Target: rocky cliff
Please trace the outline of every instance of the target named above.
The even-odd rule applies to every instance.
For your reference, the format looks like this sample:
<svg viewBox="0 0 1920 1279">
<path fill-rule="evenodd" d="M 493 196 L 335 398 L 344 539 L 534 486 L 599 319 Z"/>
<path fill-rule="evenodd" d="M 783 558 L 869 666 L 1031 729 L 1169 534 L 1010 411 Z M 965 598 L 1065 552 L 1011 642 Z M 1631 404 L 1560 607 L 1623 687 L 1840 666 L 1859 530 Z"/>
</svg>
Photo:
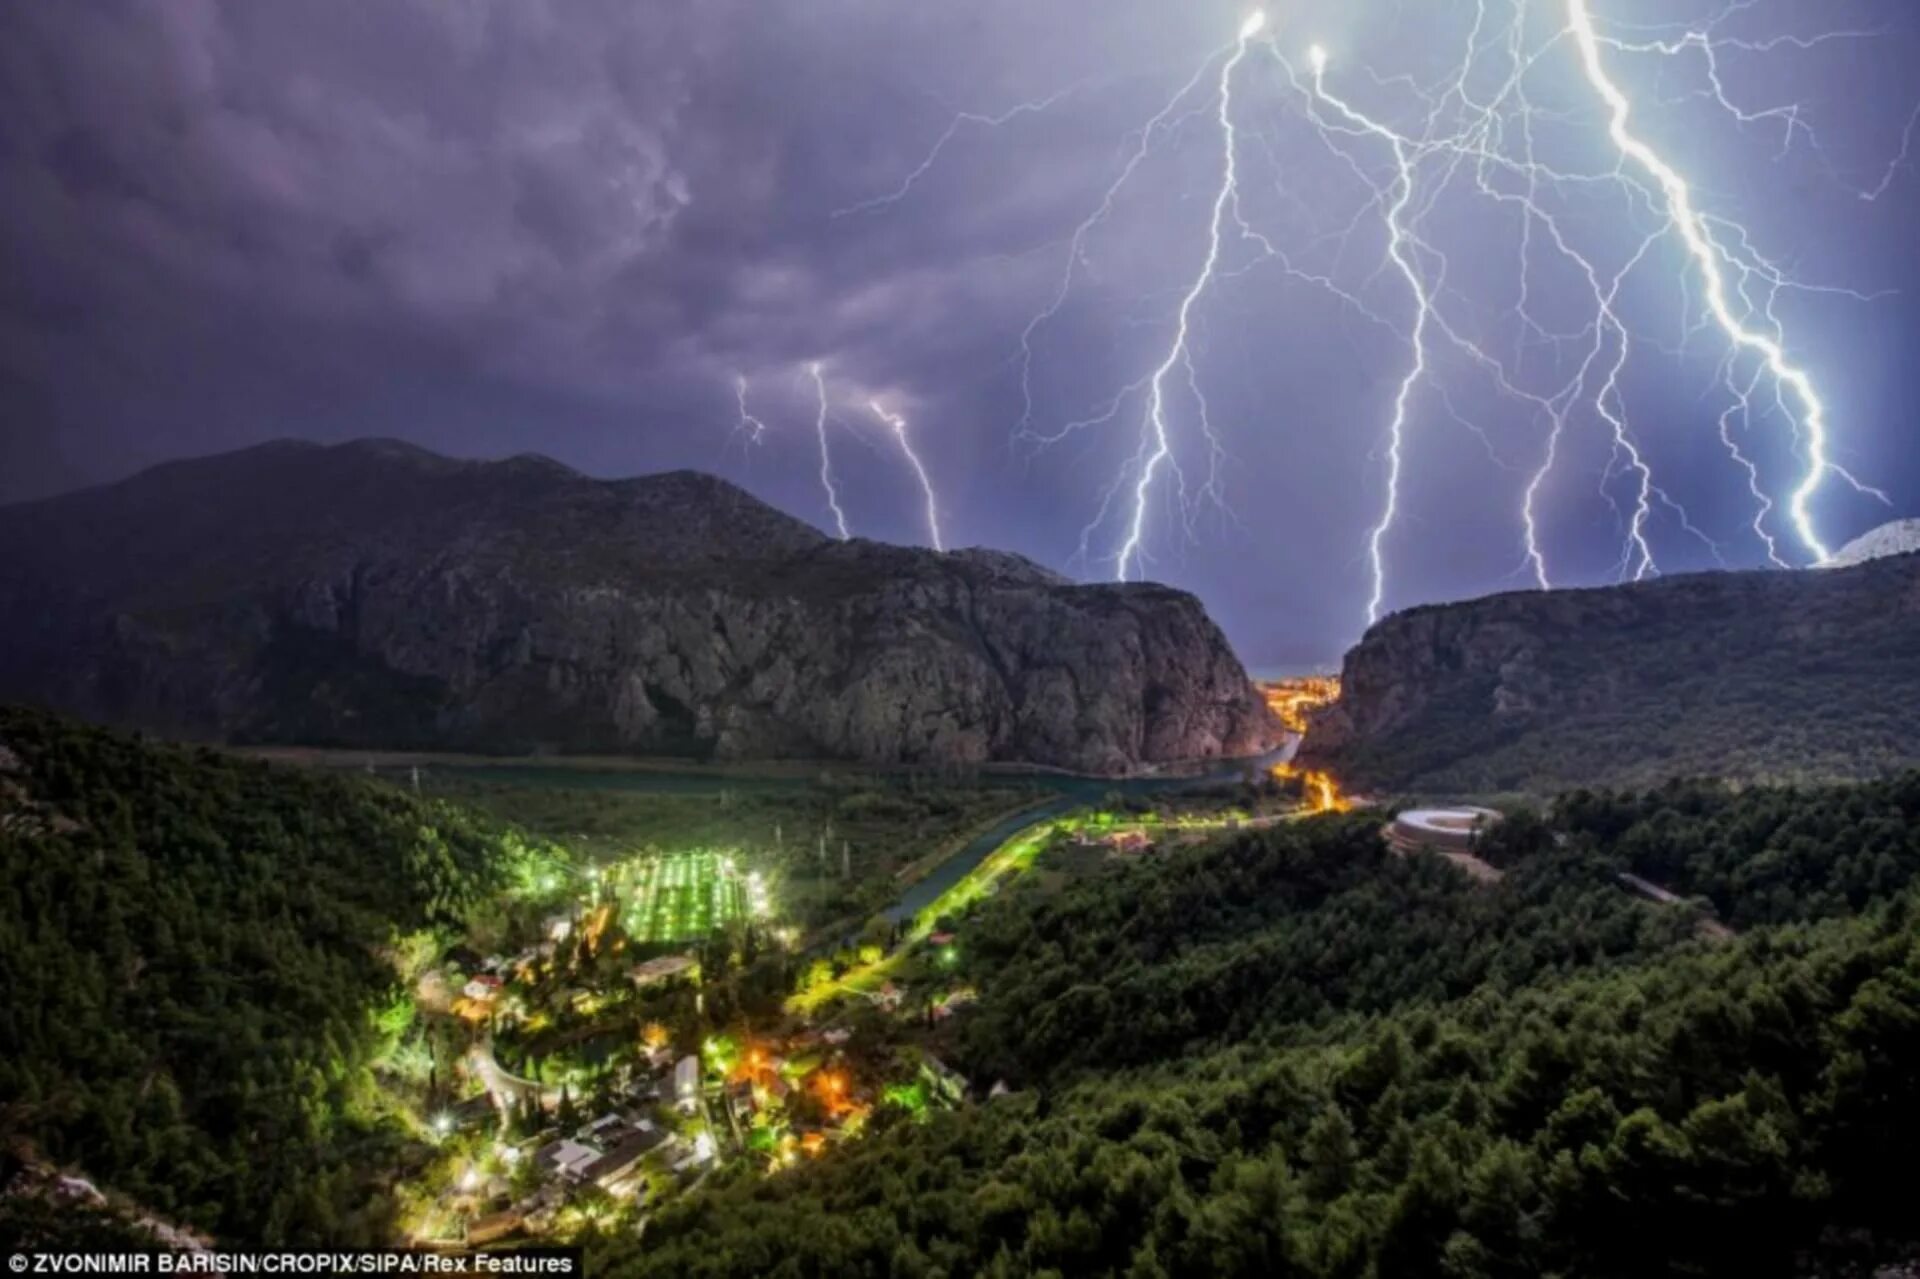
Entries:
<svg viewBox="0 0 1920 1279">
<path fill-rule="evenodd" d="M 489 463 L 456 461 L 390 441 L 331 446 L 285 443 L 159 467 L 120 484 L 0 510 L 0 609 L 10 621 L 0 652 L 0 695 L 178 735 L 242 741 L 471 750 L 650 753 L 726 758 L 805 757 L 890 762 L 1026 762 L 1099 772 L 1265 749 L 1273 730 L 1236 657 L 1194 597 L 1155 585 L 1077 586 L 1016 556 L 981 550 L 941 553 L 829 538 L 714 477 L 686 472 L 615 481 L 592 480 L 537 456 Z"/>
<path fill-rule="evenodd" d="M 1843 567 L 1886 556 L 1920 552 L 1920 519 L 1908 518 L 1883 524 L 1850 541 L 1833 554 L 1827 567 Z"/>
<path fill-rule="evenodd" d="M 1648 783 L 1679 773 L 1762 779 L 1863 776 L 1920 761 L 1920 556 L 1906 555 L 1821 571 L 1700 574 L 1592 590 L 1515 593 L 1398 613 L 1375 626 L 1345 658 L 1340 701 L 1314 721 L 1301 756 L 1336 770 L 1347 785 L 1402 790 L 1479 792 Z"/>
</svg>

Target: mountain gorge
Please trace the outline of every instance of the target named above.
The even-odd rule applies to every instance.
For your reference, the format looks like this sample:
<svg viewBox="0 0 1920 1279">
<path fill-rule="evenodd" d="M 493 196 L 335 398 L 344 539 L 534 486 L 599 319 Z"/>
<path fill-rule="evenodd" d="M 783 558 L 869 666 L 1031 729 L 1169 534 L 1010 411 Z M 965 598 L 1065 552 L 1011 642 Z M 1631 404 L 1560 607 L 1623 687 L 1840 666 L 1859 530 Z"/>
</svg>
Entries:
<svg viewBox="0 0 1920 1279">
<path fill-rule="evenodd" d="M 946 554 L 828 537 L 722 481 L 693 471 L 601 482 L 539 457 L 460 462 L 392 441 L 362 441 L 331 447 L 288 442 L 158 467 L 118 484 L 0 510 L 0 605 L 15 622 L 0 658 L 0 695 L 180 736 L 238 741 L 497 752 L 606 752 L 738 759 L 784 757 L 927 763 L 1021 762 L 1113 774 L 1174 760 L 1259 752 L 1275 732 L 1232 649 L 1193 596 L 1150 584 L 1079 586 L 1016 556 L 977 549 Z"/>
<path fill-rule="evenodd" d="M 1316 719 L 1302 755 L 1336 769 L 1348 784 L 1405 791 L 1487 792 L 1646 784 L 1680 773 L 1748 780 L 1800 780 L 1866 777 L 1909 765 L 1920 752 L 1920 642 L 1920 556 L 1907 553 L 1819 571 L 1706 573 L 1596 589 L 1509 593 L 1461 603 L 1410 609 L 1381 621 L 1345 657 L 1340 701 Z"/>
</svg>

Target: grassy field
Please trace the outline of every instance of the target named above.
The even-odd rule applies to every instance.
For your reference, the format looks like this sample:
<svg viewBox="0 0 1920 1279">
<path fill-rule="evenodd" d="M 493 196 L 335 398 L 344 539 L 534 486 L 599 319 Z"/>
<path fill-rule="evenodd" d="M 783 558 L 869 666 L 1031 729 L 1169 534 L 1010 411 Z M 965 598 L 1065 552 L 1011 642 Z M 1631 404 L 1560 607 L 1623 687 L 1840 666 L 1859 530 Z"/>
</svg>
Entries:
<svg viewBox="0 0 1920 1279">
<path fill-rule="evenodd" d="M 671 943 L 699 940 L 744 918 L 748 910 L 744 881 L 727 854 L 706 850 L 648 858 L 636 866 L 630 879 L 619 884 L 627 930 L 638 942 Z"/>
<path fill-rule="evenodd" d="M 652 854 L 665 858 L 694 855 L 700 850 L 731 850 L 740 868 L 759 870 L 776 889 L 781 919 L 805 930 L 832 922 L 859 921 L 891 904 L 900 891 L 899 876 L 904 869 L 933 853 L 946 853 L 1001 815 L 1034 801 L 1036 792 L 1024 784 L 948 786 L 909 778 L 839 774 L 774 787 L 716 782 L 702 789 L 621 789 L 604 783 L 571 785 L 562 774 L 535 782 L 497 778 L 465 771 L 423 771 L 423 790 L 479 809 L 606 865 Z"/>
</svg>

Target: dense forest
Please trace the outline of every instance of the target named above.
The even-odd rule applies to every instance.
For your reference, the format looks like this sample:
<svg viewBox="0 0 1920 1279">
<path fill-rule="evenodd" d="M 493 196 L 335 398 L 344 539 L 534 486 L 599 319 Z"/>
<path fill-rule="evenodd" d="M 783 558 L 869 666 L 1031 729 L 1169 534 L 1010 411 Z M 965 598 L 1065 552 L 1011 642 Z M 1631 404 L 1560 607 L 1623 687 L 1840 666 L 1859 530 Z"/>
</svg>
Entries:
<svg viewBox="0 0 1920 1279">
<path fill-rule="evenodd" d="M 1920 1256 L 1906 1164 L 1920 1127 L 1920 773 L 1862 785 L 1745 789 L 1692 781 L 1627 792 L 1576 791 L 1497 826 L 1479 850 L 1505 877 L 1482 884 L 1440 860 L 1389 855 L 1373 814 L 1331 815 L 1119 859 L 1072 850 L 955 919 L 957 973 L 980 999 L 935 1034 L 939 1052 L 973 1082 L 975 1102 L 950 1111 L 880 1107 L 866 1137 L 773 1177 L 736 1162 L 651 1212 L 644 1235 L 588 1240 L 591 1273 L 623 1275 L 1187 1275 L 1418 1276 L 1860 1275 Z M 526 845 L 486 821 L 392 788 L 107 734 L 27 712 L 0 711 L 0 1043 L 0 1174 L 26 1149 L 48 1165 L 75 1168 L 148 1210 L 231 1241 L 376 1242 L 389 1237 L 391 1178 L 422 1150 L 371 1085 L 369 1066 L 392 1041 L 398 955 L 438 924 L 470 923 L 526 859 Z M 0 1232 L 69 1243 L 125 1237 L 114 1215 L 12 1199 L 0 1204 Z M 1665 905 L 1625 890 L 1623 873 L 1675 894 Z"/>
<path fill-rule="evenodd" d="M 957 1064 L 974 1076 L 1019 1084 L 1060 1077 L 1092 1064 L 1138 1065 L 1276 1030 L 1316 1025 L 1342 1012 L 1381 1011 L 1409 1001 L 1444 1002 L 1486 987 L 1511 988 L 1558 969 L 1651 954 L 1691 936 L 1689 920 L 1672 912 L 1649 912 L 1569 854 L 1546 851 L 1511 874 L 1498 893 L 1480 890 L 1441 860 L 1395 858 L 1380 839 L 1378 817 L 1349 816 L 1241 835 L 1203 853 L 1116 865 L 1064 895 L 1016 900 L 979 916 L 967 930 L 968 972 L 983 993 L 977 1012 L 962 1024 Z"/>
<path fill-rule="evenodd" d="M 332 1242 L 384 1240 L 386 1203 L 374 1184 L 403 1155 L 407 1134 L 379 1110 L 366 1067 L 384 1040 L 375 1011 L 389 1006 L 397 977 L 388 949 L 404 934 L 457 919 L 503 872 L 500 837 L 453 808 L 421 804 L 387 787 L 279 768 L 202 750 L 162 748 L 20 710 L 0 710 L 0 1015 L 0 1120 L 8 1140 L 26 1139 L 52 1163 L 75 1166 L 170 1219 L 234 1240 Z"/>
<path fill-rule="evenodd" d="M 595 1254 L 610 1273 L 642 1275 L 1577 1275 L 1857 1273 L 1920 1248 L 1903 1164 L 1920 1128 L 1920 935 L 1915 933 L 1913 802 L 1920 776 L 1873 787 L 1741 792 L 1690 784 L 1639 794 L 1574 794 L 1546 814 L 1517 819 L 1488 852 L 1509 869 L 1501 884 L 1480 887 L 1442 863 L 1388 859 L 1364 817 L 1319 819 L 1108 869 L 1046 896 L 1012 893 L 959 922 L 983 1004 L 955 1048 L 978 1088 L 1005 1077 L 1013 1093 L 888 1131 L 783 1178 L 725 1183 L 657 1213 L 642 1249 L 609 1240 Z M 1625 865 L 1669 873 L 1685 892 L 1756 891 L 1756 905 L 1724 902 L 1723 915 L 1766 921 L 1725 941 L 1699 936 L 1690 907 L 1659 906 L 1623 892 L 1613 878 Z"/>
<path fill-rule="evenodd" d="M 1738 927 L 1851 914 L 1906 887 L 1920 872 L 1920 774 L 1912 773 L 1849 787 L 1737 789 L 1719 782 L 1677 781 L 1640 793 L 1573 792 L 1554 805 L 1554 823 L 1570 836 L 1612 856 L 1623 868 L 1683 895 L 1705 898 L 1724 921 Z"/>
</svg>

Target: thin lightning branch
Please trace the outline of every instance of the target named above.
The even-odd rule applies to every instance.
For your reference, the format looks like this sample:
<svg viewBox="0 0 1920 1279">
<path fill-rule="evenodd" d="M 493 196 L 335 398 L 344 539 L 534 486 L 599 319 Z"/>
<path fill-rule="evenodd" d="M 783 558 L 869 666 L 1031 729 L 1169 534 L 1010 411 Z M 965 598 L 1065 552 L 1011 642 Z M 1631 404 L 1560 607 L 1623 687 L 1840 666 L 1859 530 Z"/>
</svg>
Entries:
<svg viewBox="0 0 1920 1279">
<path fill-rule="evenodd" d="M 816 427 L 820 459 L 819 476 L 829 507 L 834 518 L 839 539 L 847 540 L 850 536 L 845 514 L 840 504 L 836 483 L 833 476 L 827 430 L 828 399 L 820 362 L 814 362 L 809 365 L 809 371 L 816 388 L 818 404 Z"/>
<path fill-rule="evenodd" d="M 1536 523 L 1536 504 L 1539 491 L 1554 467 L 1569 407 L 1583 392 L 1591 372 L 1603 352 L 1609 332 L 1615 335 L 1620 354 L 1594 400 L 1595 411 L 1613 428 L 1614 459 L 1628 451 L 1644 482 L 1621 562 L 1624 570 L 1634 548 L 1640 552 L 1640 575 L 1655 567 L 1652 551 L 1644 537 L 1645 518 L 1649 511 L 1647 500 L 1653 486 L 1652 471 L 1626 434 L 1625 422 L 1608 405 L 1608 396 L 1617 396 L 1617 380 L 1629 354 L 1630 340 L 1628 329 L 1615 312 L 1615 302 L 1622 284 L 1659 238 L 1657 234 L 1648 236 L 1614 276 L 1604 284 L 1590 261 L 1564 248 L 1557 224 L 1549 221 L 1550 234 L 1582 268 L 1594 301 L 1596 317 L 1591 327 L 1593 342 L 1573 378 L 1554 401 L 1550 413 L 1551 428 L 1545 457 L 1526 488 L 1523 511 L 1528 552 L 1541 590 L 1551 586 Z"/>
<path fill-rule="evenodd" d="M 1708 88 L 1701 92 L 1742 125 L 1777 120 L 1783 125 L 1781 155 L 1790 150 L 1796 134 L 1805 133 L 1811 145 L 1818 146 L 1811 127 L 1804 121 L 1804 108 L 1796 103 L 1759 109 L 1744 108 L 1733 102 L 1722 79 L 1719 58 L 1722 49 L 1735 49 L 1751 53 L 1765 53 L 1784 47 L 1807 50 L 1838 39 L 1867 39 L 1879 33 L 1860 30 L 1829 31 L 1814 37 L 1781 36 L 1759 41 L 1714 37 L 1709 30 L 1691 30 L 1676 39 L 1629 42 L 1601 36 L 1600 43 L 1616 51 L 1632 53 L 1654 53 L 1673 58 L 1691 48 L 1699 51 L 1704 61 Z"/>
<path fill-rule="evenodd" d="M 968 111 L 958 112 L 918 165 L 890 192 L 832 211 L 830 218 L 836 220 L 852 215 L 876 210 L 896 203 L 908 196 L 919 181 L 935 164 L 942 153 L 963 127 L 970 124 L 988 129 L 1002 128 L 1021 116 L 1044 112 L 1083 87 L 1077 83 L 1040 100 L 1018 103 L 1003 113 L 991 115 Z"/>
<path fill-rule="evenodd" d="M 1325 83 L 1326 51 L 1316 44 L 1310 51 L 1314 92 L 1351 124 L 1390 143 L 1397 171 L 1394 198 L 1384 214 L 1389 236 L 1388 256 L 1405 279 L 1416 309 L 1410 340 L 1414 358 L 1398 386 L 1388 431 L 1386 494 L 1384 507 L 1368 538 L 1372 585 L 1367 605 L 1368 625 L 1378 621 L 1385 593 L 1384 540 L 1396 520 L 1405 436 L 1412 394 L 1426 373 L 1428 361 L 1426 335 L 1432 306 L 1427 287 L 1409 248 L 1410 240 L 1402 219 L 1414 195 L 1414 171 L 1403 137 L 1354 109 L 1327 91 Z"/>
<path fill-rule="evenodd" d="M 1624 453 L 1628 467 L 1638 478 L 1634 509 L 1629 522 L 1621 563 L 1621 576 L 1630 568 L 1635 582 L 1659 571 L 1645 532 L 1655 486 L 1652 472 L 1626 423 L 1620 403 L 1619 380 L 1630 355 L 1631 345 L 1626 330 L 1618 330 L 1617 352 L 1595 400 L 1595 409 L 1612 430 L 1615 462 Z"/>
<path fill-rule="evenodd" d="M 1734 461 L 1743 468 L 1748 478 L 1749 490 L 1756 500 L 1757 508 L 1751 527 L 1764 546 L 1769 562 L 1780 568 L 1792 567 L 1780 556 L 1776 541 L 1765 525 L 1766 516 L 1773 511 L 1773 502 L 1762 487 L 1758 465 L 1743 453 L 1731 432 L 1731 420 L 1737 413 L 1744 429 L 1752 430 L 1752 397 L 1763 374 L 1758 364 L 1744 386 L 1733 386 L 1733 371 L 1730 364 L 1727 372 L 1728 384 L 1733 390 L 1734 398 L 1718 419 L 1719 434 L 1723 444 Z"/>
<path fill-rule="evenodd" d="M 907 432 L 907 424 L 903 416 L 888 411 L 876 400 L 869 400 L 869 406 L 875 415 L 891 429 L 920 484 L 925 499 L 925 513 L 931 541 L 935 550 L 944 552 L 944 544 L 938 515 L 937 500 L 927 471 L 913 447 Z"/>
<path fill-rule="evenodd" d="M 1869 202 L 1878 200 L 1889 190 L 1900 173 L 1910 166 L 1911 149 L 1916 127 L 1920 125 L 1920 105 L 1916 107 L 1910 115 L 1903 130 L 1898 153 L 1888 164 L 1880 180 L 1871 188 L 1859 192 L 1860 198 Z"/>
<path fill-rule="evenodd" d="M 760 442 L 766 429 L 765 423 L 750 412 L 747 404 L 748 381 L 744 374 L 736 375 L 735 386 L 739 415 L 734 434 L 747 434 L 749 443 L 756 444 Z"/>
<path fill-rule="evenodd" d="M 1113 182 L 1109 185 L 1093 212 L 1077 225 L 1070 236 L 1064 267 L 1058 285 L 1046 306 L 1027 321 L 1019 337 L 1020 384 L 1023 405 L 1017 431 L 1024 434 L 1031 424 L 1034 406 L 1031 385 L 1033 341 L 1038 330 L 1060 312 L 1071 293 L 1078 269 L 1086 259 L 1088 237 L 1111 215 L 1116 198 L 1150 154 L 1156 137 L 1168 129 L 1178 108 L 1199 84 L 1207 69 L 1204 63 L 1137 132 L 1137 141 Z M 1062 433 L 1040 439 L 1041 443 L 1056 442 Z"/>
</svg>

